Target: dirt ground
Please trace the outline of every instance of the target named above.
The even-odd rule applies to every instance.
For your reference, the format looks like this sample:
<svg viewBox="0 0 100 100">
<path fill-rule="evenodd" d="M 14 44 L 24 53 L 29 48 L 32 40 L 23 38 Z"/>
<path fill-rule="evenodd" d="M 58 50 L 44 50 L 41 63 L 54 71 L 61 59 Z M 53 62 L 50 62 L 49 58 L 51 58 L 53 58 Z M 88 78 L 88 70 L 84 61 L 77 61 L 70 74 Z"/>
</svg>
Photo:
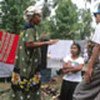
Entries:
<svg viewBox="0 0 100 100">
<path fill-rule="evenodd" d="M 8 99 L 7 95 L 8 96 L 7 94 L 10 89 L 10 83 L 0 83 L 0 100 L 6 100 L 7 97 Z M 4 99 L 4 98 L 5 98 L 6 99 Z"/>
</svg>

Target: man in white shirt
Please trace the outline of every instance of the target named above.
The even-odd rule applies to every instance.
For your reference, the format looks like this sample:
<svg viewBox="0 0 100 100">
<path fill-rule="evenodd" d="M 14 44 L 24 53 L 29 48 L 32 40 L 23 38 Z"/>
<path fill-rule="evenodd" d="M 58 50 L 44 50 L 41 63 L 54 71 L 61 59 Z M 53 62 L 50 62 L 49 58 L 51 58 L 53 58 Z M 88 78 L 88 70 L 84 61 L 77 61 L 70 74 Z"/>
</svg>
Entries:
<svg viewBox="0 0 100 100">
<path fill-rule="evenodd" d="M 97 26 L 95 30 L 94 36 L 93 36 L 92 40 L 95 44 L 94 49 L 93 47 L 93 51 L 91 55 L 90 59 L 88 63 L 87 70 L 84 76 L 84 80 L 78 85 L 75 91 L 73 96 L 73 100 L 100 100 L 100 1 L 98 4 L 97 10 L 94 14 L 96 20 Z"/>
</svg>

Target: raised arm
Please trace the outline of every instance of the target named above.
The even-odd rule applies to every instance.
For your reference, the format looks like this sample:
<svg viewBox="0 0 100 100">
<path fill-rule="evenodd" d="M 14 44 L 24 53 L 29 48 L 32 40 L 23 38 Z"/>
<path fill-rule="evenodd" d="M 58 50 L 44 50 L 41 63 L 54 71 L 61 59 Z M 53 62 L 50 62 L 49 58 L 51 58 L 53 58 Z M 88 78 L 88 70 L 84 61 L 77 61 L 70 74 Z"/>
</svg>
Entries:
<svg viewBox="0 0 100 100">
<path fill-rule="evenodd" d="M 40 47 L 44 45 L 50 45 L 54 44 L 58 42 L 58 40 L 48 40 L 50 41 L 46 41 L 40 42 L 42 41 L 31 42 L 27 42 L 25 43 L 27 47 L 32 48 L 36 47 Z"/>
</svg>

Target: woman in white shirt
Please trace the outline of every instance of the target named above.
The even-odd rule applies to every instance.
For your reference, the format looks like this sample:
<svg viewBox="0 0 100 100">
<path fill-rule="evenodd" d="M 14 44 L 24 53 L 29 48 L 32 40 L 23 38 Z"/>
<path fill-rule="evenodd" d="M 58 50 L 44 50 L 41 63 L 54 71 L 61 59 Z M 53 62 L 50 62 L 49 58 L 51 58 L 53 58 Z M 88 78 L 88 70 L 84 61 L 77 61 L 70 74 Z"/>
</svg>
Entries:
<svg viewBox="0 0 100 100">
<path fill-rule="evenodd" d="M 62 69 L 64 74 L 61 90 L 60 97 L 59 95 L 60 100 L 72 100 L 73 93 L 75 89 L 75 88 L 80 81 L 81 83 L 82 78 L 81 73 L 82 68 L 84 64 L 84 60 L 83 59 L 80 55 L 81 49 L 79 45 L 80 44 L 74 43 L 73 43 L 71 47 L 71 55 L 67 56 L 64 58 L 64 62 L 65 64 L 63 65 L 63 69 Z"/>
</svg>

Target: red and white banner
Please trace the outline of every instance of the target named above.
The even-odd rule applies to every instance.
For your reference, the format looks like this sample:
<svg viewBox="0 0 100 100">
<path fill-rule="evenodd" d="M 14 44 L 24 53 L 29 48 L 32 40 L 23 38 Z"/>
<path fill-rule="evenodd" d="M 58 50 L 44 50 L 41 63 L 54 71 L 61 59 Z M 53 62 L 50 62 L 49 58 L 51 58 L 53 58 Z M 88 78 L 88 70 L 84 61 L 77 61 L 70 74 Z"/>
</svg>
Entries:
<svg viewBox="0 0 100 100">
<path fill-rule="evenodd" d="M 10 76 L 8 75 L 11 70 L 12 69 L 13 69 L 15 58 L 16 51 L 18 43 L 19 37 L 19 35 L 12 34 L 2 30 L 0 32 L 0 77 L 6 76 Z M 7 71 L 10 70 L 9 72 Z"/>
<path fill-rule="evenodd" d="M 0 31 L 0 62 L 2 62 L 10 64 L 14 64 L 15 56 L 16 51 L 19 37 L 18 35 L 12 34 L 9 33 L 4 31 Z"/>
</svg>

